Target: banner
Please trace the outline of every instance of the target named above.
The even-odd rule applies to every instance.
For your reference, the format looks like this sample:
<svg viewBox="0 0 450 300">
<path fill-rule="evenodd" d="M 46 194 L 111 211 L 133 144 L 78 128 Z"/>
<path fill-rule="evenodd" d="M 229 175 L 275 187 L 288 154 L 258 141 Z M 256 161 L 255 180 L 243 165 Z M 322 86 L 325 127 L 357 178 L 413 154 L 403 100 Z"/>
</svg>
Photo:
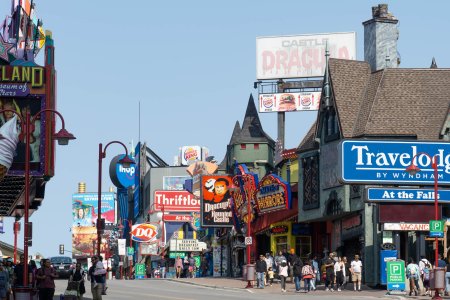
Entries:
<svg viewBox="0 0 450 300">
<path fill-rule="evenodd" d="M 256 205 L 259 215 L 270 213 L 275 211 L 289 209 L 291 204 L 291 194 L 290 185 L 286 182 L 280 177 L 274 174 L 269 174 L 262 178 L 258 185 L 258 188 L 255 194 Z"/>
<path fill-rule="evenodd" d="M 232 182 L 232 177 L 227 175 L 203 175 L 201 178 L 201 227 L 232 227 L 233 225 L 231 206 L 231 195 L 229 189 Z"/>
<path fill-rule="evenodd" d="M 237 175 L 232 178 L 233 185 L 238 189 L 230 191 L 232 196 L 234 204 L 233 206 L 236 214 L 241 221 L 247 223 L 248 214 L 251 222 L 255 220 L 255 213 L 254 209 L 255 201 L 254 199 L 258 184 L 258 178 L 257 174 L 249 172 L 245 164 L 243 164 L 236 167 L 236 171 Z M 251 211 L 247 212 L 249 205 Z M 247 204 L 250 200 L 250 205 Z"/>
<path fill-rule="evenodd" d="M 259 113 L 268 112 L 277 112 L 300 111 L 315 111 L 319 109 L 320 100 L 321 92 L 301 92 L 297 93 L 286 93 L 264 94 L 259 94 Z"/>
</svg>

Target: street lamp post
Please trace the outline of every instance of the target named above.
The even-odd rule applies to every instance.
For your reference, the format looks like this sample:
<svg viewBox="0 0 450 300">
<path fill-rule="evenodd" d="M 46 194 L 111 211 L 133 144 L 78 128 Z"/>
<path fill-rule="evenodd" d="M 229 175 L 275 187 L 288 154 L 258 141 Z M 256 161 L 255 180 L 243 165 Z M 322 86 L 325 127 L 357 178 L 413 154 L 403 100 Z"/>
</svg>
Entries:
<svg viewBox="0 0 450 300">
<path fill-rule="evenodd" d="M 53 139 L 57 140 L 59 145 L 67 145 L 69 141 L 75 139 L 75 137 L 65 129 L 65 124 L 64 119 L 58 111 L 51 109 L 43 109 L 37 113 L 31 118 L 30 112 L 28 110 L 23 118 L 17 111 L 9 109 L 5 109 L 0 111 L 0 113 L 7 112 L 13 112 L 18 118 L 22 125 L 22 130 L 25 135 L 25 183 L 24 216 L 24 256 L 25 260 L 24 264 L 23 281 L 24 286 L 28 287 L 29 282 L 28 273 L 28 248 L 30 236 L 29 225 L 30 184 L 30 144 L 31 126 L 35 121 L 37 117 L 44 113 L 53 113 L 60 117 L 62 124 L 62 129 L 57 133 L 53 135 Z"/>
<path fill-rule="evenodd" d="M 104 149 L 102 143 L 99 143 L 98 178 L 98 197 L 97 220 L 97 255 L 100 256 L 101 246 L 101 232 L 104 228 L 101 228 L 103 224 L 101 220 L 101 197 L 102 181 L 101 183 L 102 177 L 102 161 L 106 156 L 106 151 L 109 145 L 114 144 L 118 144 L 122 145 L 125 150 L 125 156 L 117 162 L 125 168 L 129 168 L 131 164 L 136 163 L 128 157 L 128 151 L 126 145 L 119 141 L 112 141 L 107 144 Z"/>
<path fill-rule="evenodd" d="M 14 254 L 13 261 L 15 265 L 17 262 L 17 239 L 18 233 L 20 230 L 20 224 L 17 219 L 14 223 L 14 228 L 13 226 L 14 234 Z"/>
<path fill-rule="evenodd" d="M 439 220 L 438 209 L 438 173 L 437 160 L 437 156 L 431 156 L 425 152 L 419 152 L 412 158 L 410 166 L 406 170 L 410 175 L 414 175 L 421 171 L 419 167 L 414 164 L 414 160 L 417 156 L 421 155 L 425 155 L 427 157 L 431 160 L 431 166 L 433 170 L 434 176 L 434 199 L 435 217 L 436 222 Z M 438 266 L 438 237 L 435 237 L 435 268 L 439 267 Z M 439 295 L 439 290 L 435 288 L 435 294 L 432 299 L 443 299 Z M 435 270 L 434 276 L 435 284 L 436 288 L 436 268 Z"/>
<path fill-rule="evenodd" d="M 129 246 L 131 249 L 132 245 L 132 238 L 131 234 L 132 226 L 132 221 L 127 219 L 122 219 L 122 220 L 119 226 L 120 229 L 123 230 L 122 233 L 122 239 L 123 237 L 124 232 L 123 227 L 123 221 L 127 221 L 128 222 L 128 226 L 130 229 L 130 241 Z M 129 278 L 131 278 L 131 265 L 130 263 L 129 270 Z M 121 268 L 121 273 L 120 277 L 122 280 L 122 265 Z M 127 251 L 126 254 L 127 256 Z"/>
</svg>

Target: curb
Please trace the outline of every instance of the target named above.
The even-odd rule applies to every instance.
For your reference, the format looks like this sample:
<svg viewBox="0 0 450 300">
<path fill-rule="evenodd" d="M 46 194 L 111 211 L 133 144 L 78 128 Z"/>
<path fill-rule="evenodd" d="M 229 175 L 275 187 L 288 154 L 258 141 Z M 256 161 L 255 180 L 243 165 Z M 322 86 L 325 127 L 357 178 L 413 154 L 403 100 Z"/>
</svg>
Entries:
<svg viewBox="0 0 450 300">
<path fill-rule="evenodd" d="M 187 281 L 172 279 L 168 278 L 167 281 L 175 282 L 178 283 L 191 285 L 204 287 L 216 289 L 230 290 L 243 291 L 247 290 L 248 289 L 242 288 L 238 288 L 222 286 L 212 285 L 203 284 Z"/>
</svg>

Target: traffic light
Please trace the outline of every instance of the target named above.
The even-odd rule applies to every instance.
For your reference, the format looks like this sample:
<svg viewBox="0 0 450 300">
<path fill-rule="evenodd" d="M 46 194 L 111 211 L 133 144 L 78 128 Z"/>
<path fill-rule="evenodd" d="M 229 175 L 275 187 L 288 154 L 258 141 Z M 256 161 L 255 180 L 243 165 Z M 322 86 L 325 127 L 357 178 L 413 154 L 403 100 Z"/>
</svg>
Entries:
<svg viewBox="0 0 450 300">
<path fill-rule="evenodd" d="M 64 244 L 60 244 L 59 247 L 59 254 L 64 255 Z"/>
</svg>

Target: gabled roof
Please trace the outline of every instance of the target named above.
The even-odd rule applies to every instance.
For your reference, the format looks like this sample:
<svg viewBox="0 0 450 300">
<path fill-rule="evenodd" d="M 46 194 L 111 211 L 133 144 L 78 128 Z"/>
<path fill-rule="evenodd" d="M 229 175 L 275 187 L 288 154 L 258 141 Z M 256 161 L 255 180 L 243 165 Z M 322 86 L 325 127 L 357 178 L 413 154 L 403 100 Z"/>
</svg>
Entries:
<svg viewBox="0 0 450 300">
<path fill-rule="evenodd" d="M 254 96 L 250 95 L 249 100 L 244 119 L 243 123 L 242 128 L 238 134 L 237 132 L 236 125 L 232 137 L 230 144 L 233 140 L 233 144 L 240 143 L 268 143 L 274 145 L 275 143 L 273 139 L 269 135 L 265 133 L 262 127 L 254 101 L 253 97 Z"/>
<path fill-rule="evenodd" d="M 390 68 L 377 71 L 372 73 L 368 62 L 336 59 L 329 58 L 329 68 L 333 103 L 335 107 L 339 121 L 340 130 L 343 138 L 353 138 L 381 136 L 397 136 L 416 137 L 420 140 L 439 140 L 442 133 L 442 128 L 449 112 L 450 96 L 450 69 L 426 68 L 422 69 Z M 297 150 L 304 151 L 314 148 L 314 138 L 316 134 L 316 125 L 313 125 L 300 144 Z"/>
</svg>

